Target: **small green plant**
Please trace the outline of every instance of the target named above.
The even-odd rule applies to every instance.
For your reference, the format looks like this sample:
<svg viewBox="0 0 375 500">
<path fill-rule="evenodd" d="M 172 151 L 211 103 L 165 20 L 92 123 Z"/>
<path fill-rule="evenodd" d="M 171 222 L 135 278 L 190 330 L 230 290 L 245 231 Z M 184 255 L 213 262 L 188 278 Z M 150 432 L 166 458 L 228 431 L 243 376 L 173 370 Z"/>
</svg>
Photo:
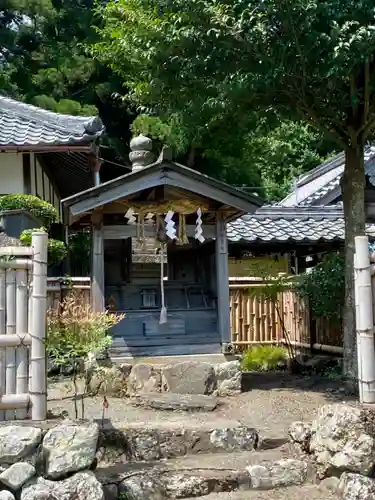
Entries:
<svg viewBox="0 0 375 500">
<path fill-rule="evenodd" d="M 26 210 L 38 218 L 45 227 L 49 228 L 51 224 L 58 220 L 58 213 L 55 207 L 35 196 L 22 194 L 8 194 L 0 197 L 0 211 L 7 210 Z"/>
<path fill-rule="evenodd" d="M 62 241 L 50 238 L 49 237 L 48 244 L 48 265 L 52 266 L 58 264 L 63 261 L 66 257 L 68 252 L 65 243 Z M 40 231 L 47 232 L 46 228 L 42 227 L 43 228 L 25 230 L 21 233 L 20 238 L 21 243 L 25 246 L 31 246 L 32 237 L 32 233 L 36 231 Z"/>
<path fill-rule="evenodd" d="M 50 309 L 47 313 L 47 323 L 48 327 L 46 345 L 47 354 L 56 366 L 63 367 L 71 363 L 73 369 L 72 378 L 74 389 L 74 397 L 76 418 L 78 418 L 78 408 L 77 404 L 78 394 L 78 386 L 77 381 L 80 365 L 84 362 L 84 371 L 85 385 L 81 400 L 81 415 L 84 419 L 84 398 L 87 393 L 93 364 L 95 364 L 97 355 L 103 353 L 112 342 L 112 338 L 109 334 L 109 330 L 125 317 L 124 315 L 93 311 L 90 304 L 83 302 L 78 294 L 72 293 L 65 298 L 57 309 Z"/>
<path fill-rule="evenodd" d="M 242 371 L 270 371 L 279 369 L 286 363 L 287 357 L 287 353 L 286 349 L 280 346 L 268 345 L 258 345 L 247 350 L 243 355 L 241 362 L 241 367 Z"/>
</svg>

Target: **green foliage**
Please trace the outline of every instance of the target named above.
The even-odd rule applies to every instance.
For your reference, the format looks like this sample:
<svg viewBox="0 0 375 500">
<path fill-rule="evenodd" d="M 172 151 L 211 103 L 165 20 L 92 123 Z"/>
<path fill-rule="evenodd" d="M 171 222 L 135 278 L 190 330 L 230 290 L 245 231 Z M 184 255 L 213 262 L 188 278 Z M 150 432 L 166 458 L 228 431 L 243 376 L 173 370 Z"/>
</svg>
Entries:
<svg viewBox="0 0 375 500">
<path fill-rule="evenodd" d="M 70 263 L 73 271 L 73 275 L 85 276 L 90 274 L 90 261 L 92 241 L 91 232 L 86 230 L 69 233 L 69 237 L 68 246 L 69 251 Z"/>
<path fill-rule="evenodd" d="M 49 203 L 35 196 L 22 194 L 11 194 L 0 197 L 0 211 L 5 210 L 10 210 L 23 209 L 28 211 L 40 220 L 44 226 L 48 227 L 54 222 L 58 221 L 58 214 L 56 209 Z"/>
<path fill-rule="evenodd" d="M 97 29 L 102 40 L 93 47 L 93 54 L 123 77 L 131 98 L 137 104 L 156 108 L 165 112 L 180 112 L 185 116 L 224 116 L 229 109 L 232 123 L 257 108 L 264 110 L 272 107 L 290 118 L 294 116 L 305 120 L 332 136 L 343 147 L 359 141 L 363 143 L 372 128 L 375 115 L 371 78 L 374 61 L 375 40 L 373 3 L 367 0 L 327 0 L 323 1 L 291 0 L 260 2 L 256 0 L 234 2 L 205 0 L 114 0 L 100 4 L 99 12 L 103 19 L 103 25 Z"/>
<path fill-rule="evenodd" d="M 48 354 L 54 361 L 57 365 L 64 366 L 70 361 L 76 359 L 83 359 L 92 354 L 96 355 L 101 353 L 111 344 L 112 339 L 108 332 L 116 324 L 122 319 L 121 315 L 110 314 L 106 312 L 102 313 L 92 311 L 91 306 L 82 302 L 78 296 L 71 294 L 63 301 L 58 309 L 49 310 L 47 315 L 48 325 L 48 331 L 46 347 Z"/>
<path fill-rule="evenodd" d="M 345 262 L 342 254 L 330 254 L 310 272 L 301 276 L 296 286 L 296 290 L 301 297 L 308 300 L 311 308 L 312 313 L 315 318 L 324 317 L 338 320 L 341 319 L 344 305 L 345 289 Z"/>
<path fill-rule="evenodd" d="M 243 355 L 241 361 L 241 369 L 246 372 L 255 371 L 265 371 L 276 370 L 284 367 L 287 360 L 287 352 L 282 346 L 264 345 L 260 345 L 248 349 Z"/>
<path fill-rule="evenodd" d="M 61 263 L 67 256 L 68 252 L 67 248 L 64 242 L 56 239 L 48 238 L 48 265 L 51 266 Z M 32 240 L 32 233 L 36 231 L 42 231 L 47 232 L 45 227 L 40 227 L 42 228 L 24 230 L 20 235 L 20 239 L 21 243 L 25 246 L 31 246 Z"/>
</svg>

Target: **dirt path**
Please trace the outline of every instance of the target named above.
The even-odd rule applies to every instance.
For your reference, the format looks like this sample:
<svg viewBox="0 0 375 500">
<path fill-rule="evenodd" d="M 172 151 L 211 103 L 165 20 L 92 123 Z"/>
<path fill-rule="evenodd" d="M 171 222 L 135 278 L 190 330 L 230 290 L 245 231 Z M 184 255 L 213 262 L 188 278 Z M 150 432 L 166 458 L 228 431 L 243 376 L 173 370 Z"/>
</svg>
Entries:
<svg viewBox="0 0 375 500">
<path fill-rule="evenodd" d="M 215 425 L 215 421 L 237 421 L 257 429 L 262 437 L 281 438 L 286 436 L 287 430 L 292 422 L 298 420 L 311 420 L 321 405 L 334 401 L 351 400 L 336 392 L 339 387 L 338 382 L 326 381 L 316 378 L 300 378 L 282 374 L 277 384 L 266 383 L 235 397 L 221 399 L 220 406 L 212 413 L 189 413 L 156 411 L 133 407 L 126 398 L 108 398 L 109 406 L 105 413 L 105 417 L 115 426 L 131 423 L 166 423 L 184 426 L 184 422 L 205 423 L 209 422 Z M 49 409 L 58 414 L 63 410 L 68 412 L 70 419 L 75 417 L 74 406 L 68 387 L 67 381 L 50 383 L 49 392 Z M 102 419 L 103 397 L 85 399 L 85 418 L 98 420 Z"/>
</svg>

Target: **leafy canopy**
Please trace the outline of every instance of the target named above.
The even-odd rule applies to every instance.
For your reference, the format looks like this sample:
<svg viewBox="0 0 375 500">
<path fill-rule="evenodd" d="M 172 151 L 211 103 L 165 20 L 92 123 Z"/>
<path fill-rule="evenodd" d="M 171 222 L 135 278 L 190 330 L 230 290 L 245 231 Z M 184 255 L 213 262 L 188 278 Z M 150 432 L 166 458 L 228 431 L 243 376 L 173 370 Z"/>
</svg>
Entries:
<svg viewBox="0 0 375 500">
<path fill-rule="evenodd" d="M 103 19 L 103 26 L 98 30 L 102 41 L 93 48 L 93 53 L 99 60 L 107 62 L 125 81 L 134 102 L 168 112 L 178 109 L 184 114 L 187 123 L 199 114 L 208 118 L 215 115 L 230 113 L 233 122 L 255 108 L 276 108 L 290 117 L 302 118 L 331 136 L 342 147 L 352 147 L 364 143 L 375 124 L 375 105 L 373 96 L 375 33 L 374 5 L 372 0 L 232 0 L 112 0 L 99 9 Z"/>
</svg>

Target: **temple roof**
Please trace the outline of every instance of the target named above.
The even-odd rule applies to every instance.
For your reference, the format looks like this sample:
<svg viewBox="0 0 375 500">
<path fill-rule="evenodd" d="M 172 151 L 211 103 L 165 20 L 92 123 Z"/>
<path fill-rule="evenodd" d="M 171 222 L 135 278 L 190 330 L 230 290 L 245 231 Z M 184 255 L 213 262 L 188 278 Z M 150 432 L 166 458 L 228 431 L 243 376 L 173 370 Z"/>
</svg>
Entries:
<svg viewBox="0 0 375 500">
<path fill-rule="evenodd" d="M 0 95 L 0 149 L 20 148 L 40 146 L 69 146 L 89 144 L 104 132 L 104 125 L 99 117 L 63 115 L 42 109 L 35 106 L 5 97 Z"/>
</svg>

